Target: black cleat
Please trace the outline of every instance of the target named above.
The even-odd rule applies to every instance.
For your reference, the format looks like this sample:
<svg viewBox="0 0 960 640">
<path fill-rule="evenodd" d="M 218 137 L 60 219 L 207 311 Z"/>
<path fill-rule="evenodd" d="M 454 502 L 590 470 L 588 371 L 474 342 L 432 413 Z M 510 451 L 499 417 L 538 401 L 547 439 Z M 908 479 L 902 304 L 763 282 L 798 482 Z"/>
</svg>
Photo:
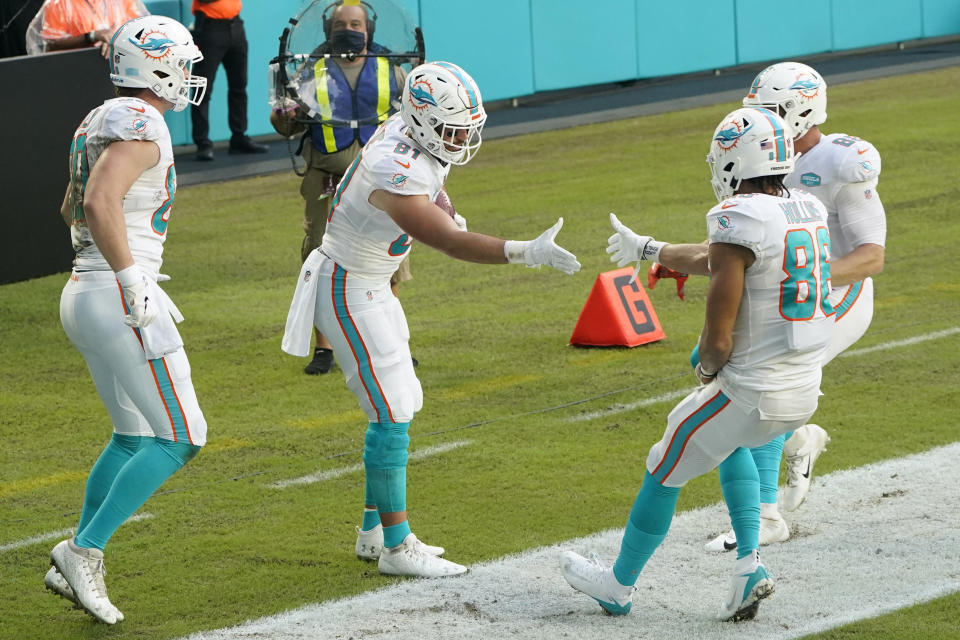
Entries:
<svg viewBox="0 0 960 640">
<path fill-rule="evenodd" d="M 311 375 L 327 374 L 331 369 L 333 364 L 333 353 L 331 349 L 321 348 L 315 348 L 312 361 L 304 368 L 304 373 Z"/>
</svg>

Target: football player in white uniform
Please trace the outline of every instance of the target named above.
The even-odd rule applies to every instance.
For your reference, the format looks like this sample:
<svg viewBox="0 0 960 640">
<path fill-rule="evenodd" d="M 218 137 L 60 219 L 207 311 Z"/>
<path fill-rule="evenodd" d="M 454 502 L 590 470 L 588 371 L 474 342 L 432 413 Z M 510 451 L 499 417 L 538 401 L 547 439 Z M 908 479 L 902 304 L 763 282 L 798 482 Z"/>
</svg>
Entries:
<svg viewBox="0 0 960 640">
<path fill-rule="evenodd" d="M 833 243 L 833 254 L 830 258 L 831 284 L 830 301 L 835 310 L 836 331 L 824 358 L 824 365 L 859 339 L 869 327 L 873 311 L 873 285 L 871 277 L 883 269 L 886 228 L 885 212 L 876 188 L 881 167 L 880 155 L 869 142 L 844 134 L 822 134 L 818 126 L 826 121 L 826 84 L 820 75 L 807 65 L 795 62 L 783 62 L 768 67 L 757 76 L 743 102 L 745 106 L 757 106 L 778 112 L 794 131 L 797 158 L 794 172 L 783 180 L 787 187 L 803 189 L 815 195 L 828 210 L 827 223 Z M 787 453 L 788 482 L 780 503 L 785 511 L 795 510 L 807 496 L 814 462 L 825 449 L 829 438 L 823 428 L 809 423 L 752 451 L 761 479 L 761 545 L 785 541 L 790 537 L 789 527 L 777 507 L 779 466 L 782 453 Z M 702 269 L 705 246 L 690 244 L 669 244 L 657 255 L 664 266 L 685 273 L 709 275 L 709 271 Z M 736 535 L 731 531 L 712 539 L 705 547 L 712 551 L 729 551 L 737 547 Z M 697 358 L 696 349 L 691 357 L 694 364 Z"/>
<path fill-rule="evenodd" d="M 835 311 L 836 328 L 832 342 L 824 358 L 824 365 L 857 341 L 868 329 L 873 313 L 873 277 L 883 269 L 886 228 L 885 212 L 877 190 L 881 161 L 879 153 L 868 141 L 842 133 L 822 134 L 818 126 L 826 122 L 826 82 L 813 68 L 798 62 L 782 62 L 769 67 L 758 74 L 742 104 L 746 106 L 760 106 L 779 113 L 794 130 L 797 159 L 794 172 L 783 181 L 789 188 L 806 190 L 816 196 L 825 206 L 829 214 L 827 221 L 832 242 L 830 302 Z M 780 507 L 787 512 L 797 509 L 808 495 L 813 465 L 829 441 L 826 431 L 816 424 L 807 424 L 752 451 L 761 479 L 762 526 L 761 545 L 789 539 L 789 527 L 777 508 L 779 467 L 783 452 L 787 459 L 787 486 L 780 498 Z M 721 551 L 732 549 L 737 543 L 732 530 L 708 543 L 707 549 Z"/>
<path fill-rule="evenodd" d="M 461 230 L 451 217 L 434 203 L 442 189 L 451 165 L 465 165 L 479 149 L 485 114 L 479 89 L 464 69 L 447 62 L 432 62 L 413 68 L 404 85 L 400 113 L 389 118 L 372 137 L 342 179 L 335 194 L 322 243 L 305 261 L 287 320 L 283 350 L 294 355 L 308 356 L 310 333 L 314 325 L 329 338 L 348 383 L 369 419 L 363 456 L 366 480 L 363 522 L 357 533 L 356 553 L 361 559 L 377 560 L 380 573 L 426 577 L 457 575 L 468 569 L 439 557 L 444 549 L 423 544 L 411 533 L 406 511 L 406 473 L 409 423 L 422 405 L 422 390 L 411 363 L 407 323 L 399 300 L 390 291 L 389 280 L 416 240 L 458 259 L 482 263 L 522 263 L 529 266 L 544 265 L 572 274 L 581 268 L 574 255 L 553 242 L 563 223 L 562 219 L 533 241 L 509 241 Z"/>
<path fill-rule="evenodd" d="M 45 585 L 108 625 L 123 620 L 123 614 L 109 601 L 104 581 L 103 549 L 115 530 L 148 499 L 165 480 L 192 458 L 206 442 L 206 424 L 193 388 L 189 364 L 173 319 L 183 318 L 156 283 L 176 186 L 171 140 L 162 113 L 172 108 L 177 111 L 200 101 L 207 80 L 191 75 L 191 65 L 202 57 L 189 32 L 178 22 L 161 16 L 144 16 L 123 24 L 110 41 L 110 76 L 119 96 L 90 111 L 75 132 L 69 155 L 69 182 L 60 213 L 70 228 L 76 256 L 72 273 L 61 295 L 60 318 L 70 340 L 84 356 L 95 385 L 113 424 L 113 436 L 88 475 L 81 515 L 75 536 L 56 545 L 51 552 L 52 567 L 45 577 Z"/>
<path fill-rule="evenodd" d="M 741 542 L 728 595 L 718 613 L 721 620 L 753 619 L 761 600 L 773 592 L 774 584 L 758 557 L 759 514 L 759 478 L 747 447 L 755 447 L 804 424 L 817 407 L 823 354 L 830 343 L 833 321 L 829 300 L 829 239 L 826 208 L 809 193 L 784 187 L 783 178 L 793 170 L 794 155 L 791 132 L 779 116 L 763 108 L 741 108 L 724 117 L 714 134 L 707 159 L 718 204 L 707 213 L 708 249 L 690 269 L 692 273 L 711 272 L 697 374 L 702 385 L 671 410 L 663 438 L 648 451 L 646 476 L 628 520 L 617 560 L 611 569 L 568 550 L 561 555 L 561 570 L 572 587 L 594 598 L 608 612 L 619 616 L 630 612 L 633 586 L 645 564 L 667 534 L 681 486 L 719 465 L 721 482 L 733 525 Z M 612 234 L 607 251 L 620 266 L 643 259 L 669 264 L 660 257 L 672 246 L 634 233 L 611 214 Z"/>
</svg>

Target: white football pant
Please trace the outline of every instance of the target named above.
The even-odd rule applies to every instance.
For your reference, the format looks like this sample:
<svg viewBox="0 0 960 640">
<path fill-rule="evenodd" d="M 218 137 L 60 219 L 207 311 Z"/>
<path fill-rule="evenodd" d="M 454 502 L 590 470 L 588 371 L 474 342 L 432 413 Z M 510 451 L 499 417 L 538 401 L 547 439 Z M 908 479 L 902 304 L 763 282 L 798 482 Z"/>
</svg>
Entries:
<svg viewBox="0 0 960 640">
<path fill-rule="evenodd" d="M 109 271 L 91 271 L 72 274 L 61 294 L 60 315 L 66 334 L 85 359 L 97 390 L 111 418 L 116 433 L 133 436 L 151 436 L 198 446 L 206 444 L 207 427 L 192 384 L 190 366 L 183 348 L 156 360 L 147 360 L 137 331 L 122 322 L 126 314 L 122 291 L 113 273 Z"/>
<path fill-rule="evenodd" d="M 390 423 L 409 423 L 423 404 L 422 388 L 413 368 L 409 346 L 409 330 L 400 301 L 391 292 L 388 279 L 380 283 L 351 275 L 329 258 L 325 257 L 316 274 L 318 287 L 314 320 L 316 326 L 331 343 L 338 364 L 345 374 L 347 385 L 357 397 L 361 407 L 371 422 Z"/>
<path fill-rule="evenodd" d="M 714 469 L 738 447 L 754 448 L 763 445 L 775 437 L 804 425 L 812 412 L 800 418 L 787 420 L 762 419 L 758 409 L 747 410 L 734 402 L 722 392 L 718 381 L 714 380 L 710 384 L 700 387 L 678 403 L 667 418 L 668 426 L 661 440 L 651 447 L 647 459 L 647 470 L 661 484 L 668 487 L 681 487 L 689 481 Z"/>
</svg>

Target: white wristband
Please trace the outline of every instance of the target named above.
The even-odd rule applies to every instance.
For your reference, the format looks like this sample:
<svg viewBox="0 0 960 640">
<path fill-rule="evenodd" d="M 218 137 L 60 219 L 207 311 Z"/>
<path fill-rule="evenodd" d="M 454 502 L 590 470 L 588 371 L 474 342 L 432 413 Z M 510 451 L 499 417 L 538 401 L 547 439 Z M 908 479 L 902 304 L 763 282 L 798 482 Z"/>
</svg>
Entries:
<svg viewBox="0 0 960 640">
<path fill-rule="evenodd" d="M 116 277 L 122 287 L 127 287 L 137 282 L 142 281 L 142 273 L 139 267 L 135 264 L 134 264 L 118 272 L 114 272 Z"/>
<path fill-rule="evenodd" d="M 695 371 L 698 377 L 709 378 L 714 378 L 717 376 L 717 372 L 707 373 L 703 368 L 701 363 L 698 363 L 696 367 Z"/>
<path fill-rule="evenodd" d="M 530 241 L 521 241 L 507 240 L 504 244 L 504 255 L 508 262 L 514 264 L 525 264 L 525 254 L 526 248 L 530 243 Z"/>
<path fill-rule="evenodd" d="M 641 259 L 648 260 L 654 262 L 659 262 L 659 257 L 661 250 L 669 243 L 665 242 L 661 242 L 652 239 L 643 247 Z"/>
</svg>

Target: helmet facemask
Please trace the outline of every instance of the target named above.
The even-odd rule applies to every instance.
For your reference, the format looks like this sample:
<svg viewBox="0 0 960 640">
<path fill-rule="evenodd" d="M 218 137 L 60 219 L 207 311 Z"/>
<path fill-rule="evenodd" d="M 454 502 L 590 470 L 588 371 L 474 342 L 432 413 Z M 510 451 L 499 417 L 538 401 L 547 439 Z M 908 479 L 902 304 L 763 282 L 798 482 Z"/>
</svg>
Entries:
<svg viewBox="0 0 960 640">
<path fill-rule="evenodd" d="M 439 121 L 433 128 L 437 136 L 438 146 L 437 152 L 431 151 L 435 155 L 448 162 L 455 165 L 464 165 L 475 155 L 482 143 L 481 131 L 486 119 L 485 114 L 477 121 L 464 126 Z M 428 117 L 428 126 L 431 120 L 437 121 L 435 117 Z"/>
</svg>

